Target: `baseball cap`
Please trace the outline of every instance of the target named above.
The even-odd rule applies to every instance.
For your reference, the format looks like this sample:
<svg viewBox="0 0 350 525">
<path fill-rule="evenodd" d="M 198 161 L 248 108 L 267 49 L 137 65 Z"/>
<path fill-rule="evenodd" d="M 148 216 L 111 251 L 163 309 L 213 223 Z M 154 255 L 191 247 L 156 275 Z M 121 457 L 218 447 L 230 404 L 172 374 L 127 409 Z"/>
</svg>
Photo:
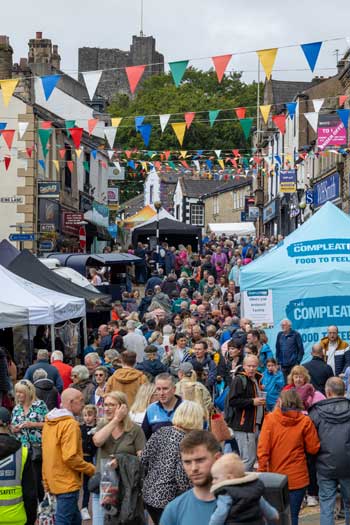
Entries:
<svg viewBox="0 0 350 525">
<path fill-rule="evenodd" d="M 188 362 L 183 362 L 185 363 L 181 363 L 179 369 L 181 371 L 186 375 L 184 376 L 191 376 L 193 370 L 193 366 L 192 363 Z"/>
<path fill-rule="evenodd" d="M 4 407 L 0 407 L 0 425 L 8 425 L 11 421 L 11 415 L 9 411 L 5 408 Z"/>
</svg>

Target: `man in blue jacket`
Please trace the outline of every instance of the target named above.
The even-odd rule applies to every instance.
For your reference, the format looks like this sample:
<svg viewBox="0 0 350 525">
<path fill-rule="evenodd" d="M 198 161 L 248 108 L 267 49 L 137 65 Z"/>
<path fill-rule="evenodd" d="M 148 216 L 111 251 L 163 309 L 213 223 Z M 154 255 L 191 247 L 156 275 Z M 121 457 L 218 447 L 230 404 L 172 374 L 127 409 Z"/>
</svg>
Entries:
<svg viewBox="0 0 350 525">
<path fill-rule="evenodd" d="M 292 329 L 291 323 L 287 318 L 281 321 L 281 331 L 278 333 L 276 343 L 276 358 L 280 366 L 286 380 L 292 369 L 295 365 L 299 365 L 303 359 L 304 351 L 301 335 L 296 331 Z"/>
<path fill-rule="evenodd" d="M 203 368 L 207 375 L 205 385 L 211 393 L 216 381 L 217 371 L 217 367 L 215 363 L 207 351 L 208 349 L 208 345 L 206 341 L 201 340 L 194 344 L 194 349 L 195 355 L 190 361 L 196 370 L 196 364 L 200 364 Z"/>
</svg>

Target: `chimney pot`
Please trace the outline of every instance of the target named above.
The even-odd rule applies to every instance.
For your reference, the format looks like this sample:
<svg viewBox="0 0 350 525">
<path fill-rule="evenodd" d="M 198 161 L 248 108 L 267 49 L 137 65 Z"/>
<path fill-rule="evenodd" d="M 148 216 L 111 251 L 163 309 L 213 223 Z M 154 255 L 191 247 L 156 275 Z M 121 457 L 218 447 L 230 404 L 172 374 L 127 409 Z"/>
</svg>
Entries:
<svg viewBox="0 0 350 525">
<path fill-rule="evenodd" d="M 42 32 L 36 32 L 36 39 L 40 39 L 38 40 L 42 39 Z"/>
</svg>

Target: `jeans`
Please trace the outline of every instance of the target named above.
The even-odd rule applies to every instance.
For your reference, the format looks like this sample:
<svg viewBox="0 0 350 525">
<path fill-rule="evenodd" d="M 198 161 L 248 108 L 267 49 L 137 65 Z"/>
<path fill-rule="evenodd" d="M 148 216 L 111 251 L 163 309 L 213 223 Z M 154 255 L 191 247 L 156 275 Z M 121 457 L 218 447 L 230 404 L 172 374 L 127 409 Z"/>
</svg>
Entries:
<svg viewBox="0 0 350 525">
<path fill-rule="evenodd" d="M 92 514 L 93 512 L 92 520 L 92 524 L 95 525 L 104 525 L 104 516 L 105 514 L 104 509 L 100 504 L 100 495 L 98 494 L 93 493 L 92 496 Z"/>
<path fill-rule="evenodd" d="M 291 525 L 298 525 L 298 518 L 301 506 L 305 495 L 306 489 L 306 487 L 298 489 L 289 491 L 289 496 L 291 516 Z"/>
<path fill-rule="evenodd" d="M 252 471 L 254 464 L 256 460 L 256 454 L 257 444 L 258 432 L 254 433 L 250 433 L 238 431 L 234 430 L 234 436 L 239 450 L 239 454 L 245 466 L 245 471 Z"/>
<path fill-rule="evenodd" d="M 69 492 L 71 493 L 60 494 L 56 496 L 57 500 L 57 504 L 55 525 L 81 525 L 81 515 L 78 506 L 79 491 Z"/>
<path fill-rule="evenodd" d="M 320 525 L 334 525 L 334 511 L 337 493 L 337 488 L 339 484 L 344 504 L 345 518 L 345 524 L 350 525 L 350 478 L 335 480 L 337 479 L 325 479 L 318 475 L 317 477 L 318 481 L 319 489 L 320 515 Z"/>
</svg>

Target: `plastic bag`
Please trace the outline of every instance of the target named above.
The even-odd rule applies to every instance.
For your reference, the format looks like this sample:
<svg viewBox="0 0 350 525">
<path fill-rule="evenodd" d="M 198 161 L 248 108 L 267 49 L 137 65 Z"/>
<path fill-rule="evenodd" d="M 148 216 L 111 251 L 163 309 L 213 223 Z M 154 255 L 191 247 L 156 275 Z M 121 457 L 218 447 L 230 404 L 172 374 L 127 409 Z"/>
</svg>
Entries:
<svg viewBox="0 0 350 525">
<path fill-rule="evenodd" d="M 111 464 L 114 459 L 112 456 L 112 458 L 101 460 L 101 470 L 100 493 L 100 505 L 104 508 L 106 513 L 110 515 L 115 515 L 118 513 L 119 495 L 119 477 L 115 469 Z"/>
<path fill-rule="evenodd" d="M 37 520 L 38 525 L 54 525 L 55 521 L 56 507 L 56 497 L 46 492 L 44 499 L 40 504 L 38 510 L 38 522 Z"/>
</svg>

